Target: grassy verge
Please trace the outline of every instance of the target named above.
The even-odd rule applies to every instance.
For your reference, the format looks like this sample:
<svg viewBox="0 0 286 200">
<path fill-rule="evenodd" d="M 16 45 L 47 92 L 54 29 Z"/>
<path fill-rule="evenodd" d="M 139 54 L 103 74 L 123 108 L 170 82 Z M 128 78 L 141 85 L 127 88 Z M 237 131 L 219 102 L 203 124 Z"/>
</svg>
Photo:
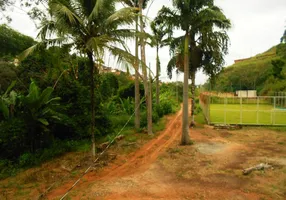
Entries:
<svg viewBox="0 0 286 200">
<path fill-rule="evenodd" d="M 39 165 L 44 162 L 50 160 L 63 154 L 63 153 L 70 152 L 86 152 L 90 150 L 90 140 L 68 140 L 64 141 L 55 141 L 53 145 L 51 147 L 40 150 L 42 151 L 37 151 L 35 154 L 27 153 L 22 154 L 18 159 L 13 161 L 9 160 L 0 160 L 0 179 L 2 179 L 6 178 L 10 176 L 13 176 L 22 171 L 28 168 Z"/>
</svg>

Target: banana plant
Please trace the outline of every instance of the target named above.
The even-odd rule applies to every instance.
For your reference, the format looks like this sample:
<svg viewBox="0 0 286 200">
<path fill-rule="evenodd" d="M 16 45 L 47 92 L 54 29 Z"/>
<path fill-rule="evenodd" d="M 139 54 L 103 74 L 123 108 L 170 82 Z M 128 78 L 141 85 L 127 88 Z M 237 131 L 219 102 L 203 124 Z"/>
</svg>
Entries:
<svg viewBox="0 0 286 200">
<path fill-rule="evenodd" d="M 57 113 L 55 109 L 59 104 L 60 97 L 51 98 L 54 89 L 52 87 L 48 87 L 41 92 L 34 81 L 32 80 L 31 85 L 30 83 L 29 91 L 28 95 L 20 97 L 20 101 L 23 111 L 24 117 L 29 128 L 29 135 L 31 151 L 35 152 L 37 143 L 38 144 L 45 133 L 46 130 L 48 130 L 47 126 L 49 125 L 49 119 L 55 119 L 60 120 Z"/>
<path fill-rule="evenodd" d="M 33 121 L 41 123 L 43 125 L 47 126 L 49 125 L 48 118 L 52 118 L 59 119 L 55 113 L 57 113 L 53 110 L 53 106 L 57 106 L 60 99 L 60 97 L 51 98 L 52 93 L 54 89 L 51 87 L 47 87 L 42 93 L 40 90 L 37 86 L 35 82 L 32 79 L 32 81 L 29 88 L 29 93 L 27 96 L 23 96 L 20 98 L 21 102 L 25 109 L 25 114 L 33 120 Z"/>
<path fill-rule="evenodd" d="M 17 98 L 17 93 L 13 90 L 12 90 L 16 83 L 16 81 L 13 81 L 9 87 L 7 89 L 4 94 L 0 96 L 0 113 L 2 113 L 4 117 L 4 119 L 8 120 L 14 116 L 14 112 Z"/>
</svg>

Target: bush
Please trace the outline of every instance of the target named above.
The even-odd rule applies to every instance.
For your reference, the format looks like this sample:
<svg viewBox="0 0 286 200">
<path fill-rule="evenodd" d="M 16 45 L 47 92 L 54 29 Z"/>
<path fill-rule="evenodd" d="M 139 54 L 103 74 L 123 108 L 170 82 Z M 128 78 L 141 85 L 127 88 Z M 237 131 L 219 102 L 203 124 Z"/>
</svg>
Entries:
<svg viewBox="0 0 286 200">
<path fill-rule="evenodd" d="M 168 114 L 173 113 L 173 103 L 170 101 L 165 101 L 167 100 L 163 101 L 160 103 L 162 108 L 163 113 L 164 115 Z"/>
<path fill-rule="evenodd" d="M 129 120 L 130 116 L 131 115 L 126 114 L 122 114 L 120 115 L 111 115 L 109 118 L 111 122 L 113 129 L 121 129 L 126 123 Z M 127 126 L 132 127 L 134 126 L 134 115 L 131 120 L 129 122 Z"/>
<path fill-rule="evenodd" d="M 155 105 L 157 104 L 153 105 L 153 111 L 154 111 L 158 114 L 159 118 L 163 117 L 164 115 L 164 111 L 162 105 L 163 104 Z"/>
<path fill-rule="evenodd" d="M 129 97 L 132 98 L 134 98 L 135 92 L 135 84 L 133 81 L 131 82 L 127 85 L 120 88 L 119 88 L 118 92 L 118 96 L 123 99 L 125 98 L 125 99 Z M 141 84 L 139 85 L 140 89 L 140 97 L 143 97 L 144 95 L 144 88 L 143 84 Z"/>
<path fill-rule="evenodd" d="M 22 167 L 31 166 L 35 164 L 35 156 L 33 154 L 29 153 L 26 153 L 22 154 L 19 158 L 18 163 L 19 161 L 19 166 Z"/>
<path fill-rule="evenodd" d="M 196 104 L 194 112 L 195 116 L 196 115 L 202 112 L 202 108 L 201 108 L 200 104 Z"/>
<path fill-rule="evenodd" d="M 147 113 L 148 112 L 144 111 L 140 113 L 140 127 L 142 128 L 147 127 Z M 154 123 L 158 122 L 160 118 L 159 117 L 158 113 L 154 110 L 153 109 L 152 116 L 152 122 Z"/>
<path fill-rule="evenodd" d="M 0 157 L 3 159 L 14 159 L 21 155 L 28 148 L 28 144 L 26 144 L 30 141 L 26 141 L 27 129 L 25 122 L 21 119 L 15 118 L 8 121 L 4 121 L 0 122 Z"/>
</svg>

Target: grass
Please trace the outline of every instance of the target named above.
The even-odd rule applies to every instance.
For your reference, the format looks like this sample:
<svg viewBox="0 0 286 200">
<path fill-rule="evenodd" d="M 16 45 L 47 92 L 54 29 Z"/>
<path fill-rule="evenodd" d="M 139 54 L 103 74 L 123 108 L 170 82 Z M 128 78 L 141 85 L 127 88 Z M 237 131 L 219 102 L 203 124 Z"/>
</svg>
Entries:
<svg viewBox="0 0 286 200">
<path fill-rule="evenodd" d="M 203 125 L 206 124 L 206 123 L 203 112 L 198 113 L 195 117 L 195 121 L 199 124 L 197 124 L 197 127 L 202 128 L 203 128 Z"/>
<path fill-rule="evenodd" d="M 243 104 L 241 107 L 240 104 L 226 104 L 228 105 L 220 104 L 210 104 L 210 119 L 211 123 L 216 123 L 237 124 L 241 124 L 272 125 L 286 125 L 286 110 L 282 110 L 274 109 L 272 105 L 260 104 L 258 109 L 257 104 Z M 242 120 L 241 118 L 242 115 Z"/>
</svg>

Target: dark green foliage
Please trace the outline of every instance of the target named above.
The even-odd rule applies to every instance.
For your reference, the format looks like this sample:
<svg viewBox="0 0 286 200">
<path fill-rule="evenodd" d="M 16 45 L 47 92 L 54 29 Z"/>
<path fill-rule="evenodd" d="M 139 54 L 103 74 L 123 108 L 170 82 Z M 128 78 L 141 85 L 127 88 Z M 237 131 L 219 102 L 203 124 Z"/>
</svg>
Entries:
<svg viewBox="0 0 286 200">
<path fill-rule="evenodd" d="M 286 40 L 286 31 L 285 29 L 284 33 L 281 38 L 280 41 L 282 44 L 284 42 L 285 44 Z"/>
<path fill-rule="evenodd" d="M 118 96 L 121 98 L 125 98 L 125 99 L 129 97 L 134 98 L 135 90 L 135 85 L 133 81 L 131 82 L 130 82 L 126 85 L 122 87 L 118 90 Z M 142 83 L 140 85 L 140 95 L 141 97 L 144 96 L 144 87 Z"/>
<path fill-rule="evenodd" d="M 0 61 L 0 93 L 6 91 L 6 90 L 13 80 L 17 80 L 17 73 L 18 69 L 12 64 L 10 64 L 7 62 Z"/>
<path fill-rule="evenodd" d="M 7 25 L 3 24 L 5 25 L 0 25 L 0 38 L 1 44 L 0 53 L 0 57 L 5 56 L 12 56 L 12 58 L 14 57 L 26 49 L 36 43 L 35 42 L 31 37 L 29 37 L 24 35 L 10 28 Z"/>
<path fill-rule="evenodd" d="M 1 159 L 12 159 L 16 158 L 21 155 L 21 153 L 29 149 L 27 137 L 26 137 L 28 132 L 27 130 L 27 126 L 23 119 L 15 118 L 12 119 L 8 121 L 0 121 L 0 155 Z"/>
<path fill-rule="evenodd" d="M 285 64 L 285 62 L 280 59 L 275 59 L 277 60 L 272 60 L 271 63 L 273 67 L 272 68 L 274 78 L 282 79 L 283 78 L 282 71 Z"/>
<path fill-rule="evenodd" d="M 147 112 L 145 111 L 142 112 L 141 110 L 140 117 L 140 127 L 142 128 L 146 128 L 147 126 Z M 160 118 L 159 117 L 157 112 L 153 110 L 152 115 L 152 121 L 153 123 L 157 123 Z"/>
<path fill-rule="evenodd" d="M 112 73 L 105 73 L 107 74 L 103 74 L 100 78 L 101 83 L 100 85 L 99 92 L 101 95 L 103 101 L 105 101 L 112 97 L 112 96 L 116 95 L 119 88 L 119 85 L 117 77 Z"/>
<path fill-rule="evenodd" d="M 277 47 L 277 55 L 281 57 L 281 58 L 285 60 L 286 58 L 286 42 L 285 44 L 281 44 L 277 45 L 276 49 Z"/>
</svg>

